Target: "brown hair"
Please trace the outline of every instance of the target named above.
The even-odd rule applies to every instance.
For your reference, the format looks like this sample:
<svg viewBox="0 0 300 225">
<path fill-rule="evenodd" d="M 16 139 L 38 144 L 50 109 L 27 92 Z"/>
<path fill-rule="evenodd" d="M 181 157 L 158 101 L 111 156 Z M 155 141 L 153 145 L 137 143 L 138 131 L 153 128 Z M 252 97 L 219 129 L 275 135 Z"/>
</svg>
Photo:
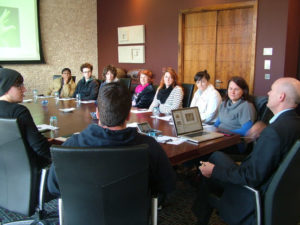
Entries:
<svg viewBox="0 0 300 225">
<path fill-rule="evenodd" d="M 110 71 L 114 76 L 115 79 L 117 75 L 117 71 L 116 67 L 115 67 L 112 65 L 106 65 L 108 66 L 104 67 L 102 74 L 104 80 L 107 78 L 105 77 L 108 71 Z"/>
<path fill-rule="evenodd" d="M 225 102 L 226 104 L 229 99 L 228 92 L 229 85 L 231 81 L 235 83 L 236 85 L 242 89 L 243 93 L 241 97 L 242 100 L 243 98 L 243 100 L 252 102 L 252 99 L 250 99 L 249 92 L 249 88 L 247 83 L 244 79 L 244 78 L 237 76 L 232 77 L 228 82 L 227 87 L 227 93 L 225 97 Z"/>
<path fill-rule="evenodd" d="M 92 65 L 89 63 L 85 63 L 80 66 L 80 70 L 82 73 L 84 68 L 89 68 L 91 71 L 92 73 L 93 69 L 93 65 Z"/>
</svg>

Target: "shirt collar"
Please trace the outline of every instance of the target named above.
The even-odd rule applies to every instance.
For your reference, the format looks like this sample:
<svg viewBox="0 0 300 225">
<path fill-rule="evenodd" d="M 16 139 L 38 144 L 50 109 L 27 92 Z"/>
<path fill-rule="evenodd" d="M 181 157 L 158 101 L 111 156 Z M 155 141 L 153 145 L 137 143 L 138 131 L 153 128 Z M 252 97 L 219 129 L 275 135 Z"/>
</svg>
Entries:
<svg viewBox="0 0 300 225">
<path fill-rule="evenodd" d="M 286 109 L 279 112 L 270 119 L 269 121 L 270 125 L 271 123 L 275 122 L 276 119 L 283 113 L 287 111 L 292 110 L 292 108 L 288 108 L 290 109 Z"/>
</svg>

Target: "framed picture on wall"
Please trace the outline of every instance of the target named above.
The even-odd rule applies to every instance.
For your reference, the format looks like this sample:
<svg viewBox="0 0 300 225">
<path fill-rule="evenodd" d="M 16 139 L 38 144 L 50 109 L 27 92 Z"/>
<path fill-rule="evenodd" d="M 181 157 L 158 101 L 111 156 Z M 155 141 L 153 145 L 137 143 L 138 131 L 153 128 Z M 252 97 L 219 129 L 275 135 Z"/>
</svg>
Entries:
<svg viewBox="0 0 300 225">
<path fill-rule="evenodd" d="M 118 49 L 118 62 L 121 63 L 145 63 L 145 46 L 141 45 L 135 45 L 131 46 L 119 46 Z"/>
<path fill-rule="evenodd" d="M 143 25 L 134 25 L 136 26 L 132 26 L 120 27 L 118 29 L 118 43 L 119 45 L 126 44 L 141 44 L 145 43 L 145 26 Z"/>
</svg>

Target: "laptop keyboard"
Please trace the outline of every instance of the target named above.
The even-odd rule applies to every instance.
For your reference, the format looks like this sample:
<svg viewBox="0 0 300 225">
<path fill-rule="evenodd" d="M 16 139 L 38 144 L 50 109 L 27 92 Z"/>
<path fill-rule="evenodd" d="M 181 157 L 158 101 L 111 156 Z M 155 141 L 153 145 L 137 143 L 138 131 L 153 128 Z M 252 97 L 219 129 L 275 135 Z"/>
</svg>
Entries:
<svg viewBox="0 0 300 225">
<path fill-rule="evenodd" d="M 195 137 L 205 135 L 209 133 L 204 131 L 200 131 L 195 133 L 189 134 L 184 135 L 190 137 Z"/>
</svg>

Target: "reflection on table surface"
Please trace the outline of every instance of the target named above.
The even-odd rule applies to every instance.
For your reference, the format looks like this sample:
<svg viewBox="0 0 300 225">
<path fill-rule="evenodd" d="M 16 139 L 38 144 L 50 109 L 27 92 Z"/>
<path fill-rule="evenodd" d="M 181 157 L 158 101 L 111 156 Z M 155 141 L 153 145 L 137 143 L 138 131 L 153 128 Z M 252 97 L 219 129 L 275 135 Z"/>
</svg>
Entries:
<svg viewBox="0 0 300 225">
<path fill-rule="evenodd" d="M 95 103 L 81 104 L 78 103 L 74 100 L 61 101 L 54 98 L 47 98 L 49 104 L 43 105 L 42 102 L 45 99 L 35 99 L 35 101 L 23 103 L 30 111 L 36 125 L 43 124 L 49 124 L 49 120 L 51 116 L 57 116 L 58 124 L 59 129 L 54 131 L 44 133 L 45 136 L 50 137 L 54 137 L 67 136 L 77 132 L 79 132 L 86 128 L 90 123 L 98 123 L 98 121 L 92 119 L 90 112 L 96 112 L 96 107 Z M 233 135 L 229 137 L 224 137 L 196 144 L 185 142 L 179 145 L 161 144 L 173 165 L 179 164 L 181 163 L 221 149 L 239 143 L 240 139 L 239 135 Z M 149 112 L 135 114 L 130 112 L 130 118 L 129 123 L 134 122 L 148 122 L 152 128 L 161 130 L 163 135 L 176 136 L 174 125 L 170 125 L 168 121 L 164 121 L 156 118 L 151 118 L 152 113 Z M 63 112 L 58 109 L 71 108 L 74 106 L 75 110 L 71 112 Z"/>
</svg>

